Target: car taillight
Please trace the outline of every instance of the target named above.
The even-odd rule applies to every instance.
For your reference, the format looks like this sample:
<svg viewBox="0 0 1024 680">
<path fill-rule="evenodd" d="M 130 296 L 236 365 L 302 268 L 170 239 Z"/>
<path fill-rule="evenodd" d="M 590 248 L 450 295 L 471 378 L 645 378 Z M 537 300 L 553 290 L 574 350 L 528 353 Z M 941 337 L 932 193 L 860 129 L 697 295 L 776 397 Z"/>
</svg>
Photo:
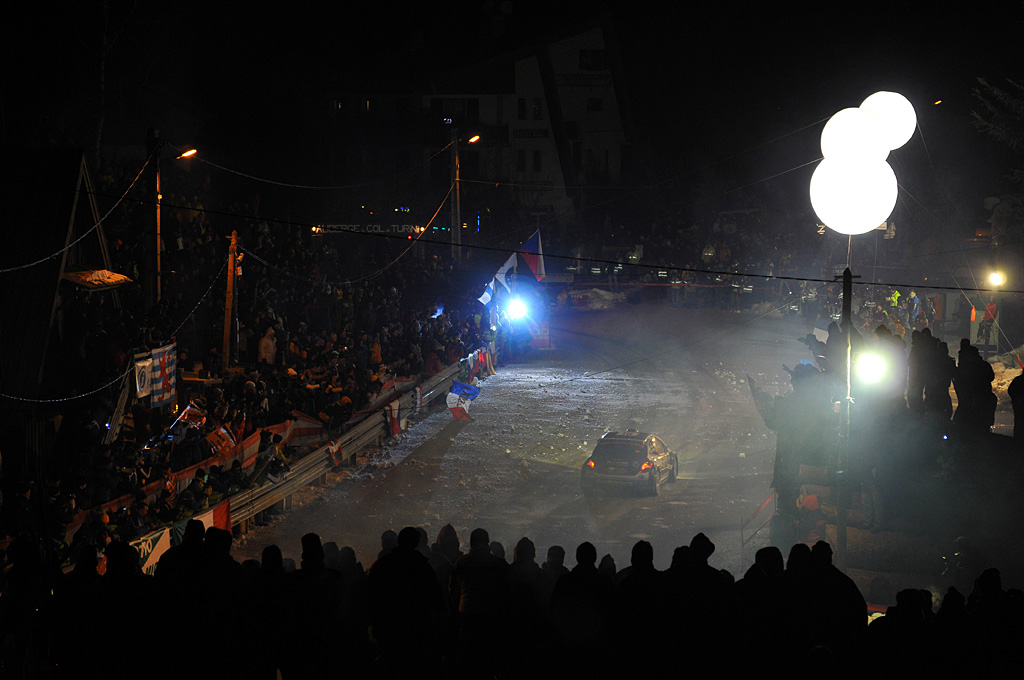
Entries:
<svg viewBox="0 0 1024 680">
<path fill-rule="evenodd" d="M 588 459 L 585 464 L 586 466 L 590 468 L 594 468 L 595 467 L 595 463 L 592 459 Z"/>
<path fill-rule="evenodd" d="M 641 465 L 640 469 L 640 473 L 641 473 L 653 468 L 653 465 L 650 461 L 646 461 Z"/>
</svg>

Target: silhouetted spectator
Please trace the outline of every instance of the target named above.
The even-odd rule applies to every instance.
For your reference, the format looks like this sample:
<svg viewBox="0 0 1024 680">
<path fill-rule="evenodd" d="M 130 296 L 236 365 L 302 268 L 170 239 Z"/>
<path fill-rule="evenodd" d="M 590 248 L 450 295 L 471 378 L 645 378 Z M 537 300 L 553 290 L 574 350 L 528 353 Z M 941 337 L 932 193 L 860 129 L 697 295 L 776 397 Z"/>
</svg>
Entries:
<svg viewBox="0 0 1024 680">
<path fill-rule="evenodd" d="M 344 597 L 344 586 L 341 575 L 325 566 L 322 545 L 318 534 L 308 533 L 302 537 L 302 559 L 300 569 L 289 575 L 287 594 L 287 620 L 290 624 L 282 631 L 286 635 L 285 654 L 281 669 L 283 679 L 323 677 L 328 673 L 335 654 L 344 656 L 351 644 L 343 638 L 342 602 Z M 333 654 L 324 654 L 325 649 L 331 649 Z"/>
<path fill-rule="evenodd" d="M 600 671 L 607 658 L 607 650 L 611 640 L 611 619 L 613 591 L 610 579 L 599 572 L 596 565 L 597 551 L 593 543 L 585 542 L 576 547 L 576 566 L 568 573 L 559 578 L 554 589 L 550 606 L 553 638 L 552 648 L 570 662 L 566 666 L 574 665 L 583 677 L 590 674 L 600 675 Z"/>
<path fill-rule="evenodd" d="M 506 562 L 490 553 L 490 540 L 486 530 L 479 528 L 471 532 L 469 553 L 459 558 L 453 567 L 450 579 L 450 598 L 458 617 L 460 635 L 459 654 L 462 668 L 476 673 L 499 654 L 505 640 L 505 614 L 508 608 L 506 581 L 506 576 L 509 566 Z"/>
<path fill-rule="evenodd" d="M 432 669 L 439 663 L 438 622 L 444 610 L 441 591 L 426 558 L 417 549 L 420 537 L 415 527 L 406 527 L 398 534 L 396 547 L 376 562 L 370 570 L 367 581 L 370 613 L 374 636 L 379 643 L 385 677 L 404 678 L 414 675 L 421 663 Z"/>
</svg>

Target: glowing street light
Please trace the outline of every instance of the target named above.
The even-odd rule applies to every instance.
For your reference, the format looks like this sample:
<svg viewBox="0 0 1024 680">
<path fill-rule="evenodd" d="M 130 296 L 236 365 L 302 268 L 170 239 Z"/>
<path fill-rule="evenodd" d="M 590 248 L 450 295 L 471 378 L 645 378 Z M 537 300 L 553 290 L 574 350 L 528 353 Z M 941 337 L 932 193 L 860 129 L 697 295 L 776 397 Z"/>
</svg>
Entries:
<svg viewBox="0 0 1024 680">
<path fill-rule="evenodd" d="M 993 271 L 989 276 L 988 280 L 991 285 L 995 287 L 999 287 L 1006 283 L 1006 276 L 1002 272 L 998 271 Z"/>
</svg>

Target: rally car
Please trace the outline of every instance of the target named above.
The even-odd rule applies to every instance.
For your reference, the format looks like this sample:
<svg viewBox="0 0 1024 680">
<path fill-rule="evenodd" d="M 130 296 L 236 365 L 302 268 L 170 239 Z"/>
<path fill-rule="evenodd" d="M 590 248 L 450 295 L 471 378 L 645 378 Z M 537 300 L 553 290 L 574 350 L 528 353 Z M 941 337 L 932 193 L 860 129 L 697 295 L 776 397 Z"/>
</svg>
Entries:
<svg viewBox="0 0 1024 680">
<path fill-rule="evenodd" d="M 678 476 L 678 456 L 657 436 L 635 430 L 627 430 L 620 432 L 608 432 L 599 441 L 590 457 L 584 462 L 581 472 L 581 483 L 584 493 L 600 488 L 620 488 L 644 491 L 657 496 L 663 481 L 674 482 Z"/>
</svg>

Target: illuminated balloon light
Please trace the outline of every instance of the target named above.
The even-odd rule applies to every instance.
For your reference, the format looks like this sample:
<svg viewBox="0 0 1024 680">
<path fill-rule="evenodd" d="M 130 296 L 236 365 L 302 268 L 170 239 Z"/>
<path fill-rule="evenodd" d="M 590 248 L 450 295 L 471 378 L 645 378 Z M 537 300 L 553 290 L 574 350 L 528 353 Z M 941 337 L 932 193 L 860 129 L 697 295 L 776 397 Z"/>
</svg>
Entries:
<svg viewBox="0 0 1024 680">
<path fill-rule="evenodd" d="M 821 148 L 823 157 L 830 159 L 870 159 L 885 160 L 890 150 L 885 144 L 885 123 L 881 118 L 860 108 L 848 108 L 839 111 L 828 120 L 821 133 Z"/>
<path fill-rule="evenodd" d="M 913 106 L 907 98 L 896 92 L 880 91 L 871 95 L 861 103 L 860 109 L 875 115 L 882 121 L 880 134 L 884 144 L 888 149 L 893 150 L 901 147 L 909 141 L 915 132 L 917 124 L 916 113 Z"/>
<path fill-rule="evenodd" d="M 844 159 L 838 160 L 826 157 L 815 170 L 810 181 L 810 196 L 813 209 L 825 225 L 840 233 L 854 235 L 866 233 L 874 229 L 887 219 L 895 206 L 898 195 L 898 184 L 892 168 L 883 160 Z"/>
</svg>

